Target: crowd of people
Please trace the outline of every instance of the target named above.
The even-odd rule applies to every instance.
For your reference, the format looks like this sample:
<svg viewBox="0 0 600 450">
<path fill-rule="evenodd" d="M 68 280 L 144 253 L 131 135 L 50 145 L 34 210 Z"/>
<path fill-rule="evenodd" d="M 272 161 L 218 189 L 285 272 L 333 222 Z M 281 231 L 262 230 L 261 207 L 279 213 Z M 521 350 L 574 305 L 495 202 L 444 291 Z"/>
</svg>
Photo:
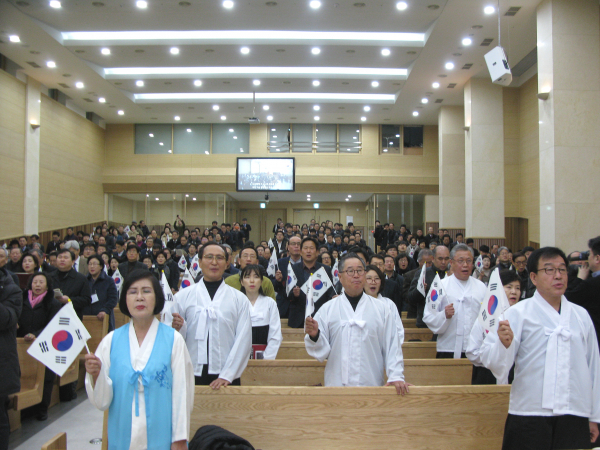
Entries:
<svg viewBox="0 0 600 450">
<path fill-rule="evenodd" d="M 0 385 L 0 402 L 19 389 L 15 336 L 32 343 L 60 308 L 70 300 L 78 316 L 93 315 L 102 321 L 108 315 L 110 331 L 94 354 L 86 355 L 86 390 L 94 406 L 109 411 L 109 440 L 133 443 L 129 448 L 146 448 L 149 440 L 171 445 L 172 449 L 186 448 L 194 385 L 209 385 L 214 389 L 238 384 L 250 356 L 274 360 L 282 341 L 281 319 L 285 318 L 290 328 L 304 328 L 307 353 L 326 363 L 325 382 L 326 386 L 375 386 L 394 385 L 398 394 L 407 395 L 410 384 L 404 379 L 402 349 L 404 339 L 401 312 L 435 334 L 438 358 L 469 358 L 474 364 L 472 384 L 513 384 L 503 448 L 587 448 L 598 436 L 600 417 L 600 361 L 598 352 L 600 237 L 589 240 L 589 250 L 568 254 L 555 247 L 511 249 L 499 245 L 474 247 L 474 240 L 443 229 L 411 232 L 404 223 L 396 230 L 393 223 L 375 223 L 373 249 L 352 223 L 315 222 L 301 225 L 276 221 L 271 238 L 254 243 L 247 219 L 232 224 L 214 222 L 207 229 L 189 228 L 179 215 L 172 225 L 150 230 L 143 221 L 124 227 L 99 226 L 90 234 L 68 228 L 65 237 L 55 231 L 50 242 L 42 244 L 37 235 L 15 238 L 0 253 L 0 364 L 6 377 Z M 477 317 L 496 269 L 509 305 L 495 332 L 486 333 Z M 47 368 L 42 402 L 37 407 L 37 419 L 45 421 L 55 374 Z M 327 274 L 326 291 L 311 305 L 307 287 L 317 272 Z M 132 322 L 115 330 L 114 310 L 117 306 Z M 192 286 L 182 285 L 181 280 L 196 262 L 199 266 Z M 74 385 L 61 387 L 62 401 L 76 397 Z M 158 420 L 148 412 L 160 409 L 174 417 L 172 421 Z M 2 408 L 0 441 L 7 436 L 6 410 Z M 17 273 L 29 274 L 27 287 L 21 292 Z M 524 434 L 531 447 L 522 447 Z"/>
</svg>

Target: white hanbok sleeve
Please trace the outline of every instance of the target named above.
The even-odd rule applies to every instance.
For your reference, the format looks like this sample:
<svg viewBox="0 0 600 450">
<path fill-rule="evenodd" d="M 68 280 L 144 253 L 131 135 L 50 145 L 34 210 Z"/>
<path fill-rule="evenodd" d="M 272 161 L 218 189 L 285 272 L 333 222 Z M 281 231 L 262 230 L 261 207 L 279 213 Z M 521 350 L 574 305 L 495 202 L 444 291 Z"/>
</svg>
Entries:
<svg viewBox="0 0 600 450">
<path fill-rule="evenodd" d="M 275 359 L 280 346 L 282 342 L 281 322 L 276 302 L 269 297 L 270 302 L 269 303 L 269 331 L 268 335 L 267 346 L 264 352 L 264 359 L 271 360 Z"/>
<path fill-rule="evenodd" d="M 402 348 L 398 334 L 398 329 L 395 317 L 393 315 L 389 315 L 385 322 L 384 336 L 386 343 L 385 366 L 388 377 L 388 382 L 399 381 L 404 381 L 403 368 L 404 370 Z"/>
<path fill-rule="evenodd" d="M 309 355 L 321 362 L 325 361 L 329 356 L 331 350 L 330 341 L 330 337 L 328 327 L 328 313 L 329 309 L 326 304 L 324 307 L 320 308 L 313 318 L 318 323 L 319 335 L 316 342 L 313 341 L 308 334 L 305 334 L 305 347 Z"/>
<path fill-rule="evenodd" d="M 172 442 L 184 440 L 189 441 L 190 423 L 191 413 L 193 408 L 195 384 L 194 371 L 190 356 L 187 349 L 185 341 L 180 334 L 175 333 L 174 337 L 173 350 L 171 358 L 171 368 L 173 376 L 172 395 Z"/>
<path fill-rule="evenodd" d="M 484 335 L 485 333 L 481 325 L 477 319 L 476 319 L 471 331 L 467 347 L 466 354 L 467 358 L 476 366 L 482 366 L 480 358 L 481 348 L 485 337 Z"/>
<path fill-rule="evenodd" d="M 441 311 L 432 311 L 426 305 L 424 309 L 423 321 L 434 334 L 442 334 L 446 331 L 450 324 L 452 319 L 447 319 L 445 313 L 445 307 L 442 307 Z"/>
<path fill-rule="evenodd" d="M 249 307 L 250 303 L 245 295 L 240 293 L 243 298 L 236 297 L 239 314 L 235 332 L 235 340 L 224 365 L 218 377 L 231 382 L 240 377 L 247 365 L 249 360 L 250 354 L 252 350 L 252 327 Z"/>
<path fill-rule="evenodd" d="M 510 309 L 505 312 L 506 318 L 508 320 L 514 336 L 510 346 L 506 348 L 499 338 L 497 331 L 488 333 L 481 347 L 479 355 L 480 361 L 482 365 L 490 370 L 497 380 L 501 380 L 508 379 L 508 375 L 516 357 L 520 344 L 521 328 L 521 324 L 516 315 L 510 315 L 511 311 Z"/>
<path fill-rule="evenodd" d="M 109 408 L 113 398 L 113 394 L 112 381 L 109 377 L 110 369 L 110 357 L 111 345 L 114 331 L 105 336 L 98 346 L 95 355 L 101 360 L 101 367 L 99 375 L 95 384 L 91 375 L 86 372 L 85 381 L 86 391 L 89 399 L 94 406 L 103 412 Z"/>
</svg>

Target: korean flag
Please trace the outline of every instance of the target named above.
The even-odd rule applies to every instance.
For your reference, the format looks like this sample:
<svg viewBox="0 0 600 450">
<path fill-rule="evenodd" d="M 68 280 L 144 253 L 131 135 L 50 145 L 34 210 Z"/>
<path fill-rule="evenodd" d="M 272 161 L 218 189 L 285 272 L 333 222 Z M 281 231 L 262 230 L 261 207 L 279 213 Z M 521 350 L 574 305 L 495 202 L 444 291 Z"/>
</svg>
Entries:
<svg viewBox="0 0 600 450">
<path fill-rule="evenodd" d="M 288 266 L 286 285 L 286 295 L 290 296 L 289 295 L 290 293 L 297 284 L 297 279 L 296 275 L 293 270 L 291 262 L 290 263 L 289 261 Z"/>
<path fill-rule="evenodd" d="M 486 295 L 482 301 L 478 317 L 478 320 L 486 334 L 497 329 L 499 320 L 502 320 L 502 316 L 505 310 L 510 306 L 501 282 L 498 268 L 492 272 L 487 289 Z"/>
</svg>

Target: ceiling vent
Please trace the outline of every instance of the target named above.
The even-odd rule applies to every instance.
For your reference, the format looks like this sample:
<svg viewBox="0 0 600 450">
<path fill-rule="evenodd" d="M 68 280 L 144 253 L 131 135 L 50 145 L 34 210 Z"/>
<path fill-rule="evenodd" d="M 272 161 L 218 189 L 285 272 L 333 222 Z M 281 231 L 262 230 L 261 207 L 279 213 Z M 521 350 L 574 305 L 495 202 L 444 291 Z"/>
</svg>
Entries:
<svg viewBox="0 0 600 450">
<path fill-rule="evenodd" d="M 40 68 L 41 66 L 36 63 L 32 61 L 26 63 L 35 68 Z"/>
<path fill-rule="evenodd" d="M 88 98 L 83 98 L 84 101 L 91 103 L 94 101 Z"/>
<path fill-rule="evenodd" d="M 505 16 L 507 16 L 511 17 L 516 15 L 517 13 L 521 8 L 522 7 L 510 7 L 505 14 Z"/>
<path fill-rule="evenodd" d="M 494 39 L 492 38 L 485 38 L 480 45 L 481 46 L 490 46 Z"/>
<path fill-rule="evenodd" d="M 474 65 L 471 63 L 467 64 L 465 64 L 462 68 L 463 70 L 467 70 L 472 69 L 470 68 Z"/>
<path fill-rule="evenodd" d="M 439 103 L 438 104 L 443 102 L 443 99 L 437 99 L 436 98 L 435 103 Z"/>
<path fill-rule="evenodd" d="M 58 85 L 66 89 L 69 89 L 70 87 L 70 86 L 64 83 L 58 83 Z"/>
<path fill-rule="evenodd" d="M 455 88 L 457 84 L 456 83 L 452 83 L 448 85 L 447 88 L 451 88 L 449 89 Z"/>
</svg>

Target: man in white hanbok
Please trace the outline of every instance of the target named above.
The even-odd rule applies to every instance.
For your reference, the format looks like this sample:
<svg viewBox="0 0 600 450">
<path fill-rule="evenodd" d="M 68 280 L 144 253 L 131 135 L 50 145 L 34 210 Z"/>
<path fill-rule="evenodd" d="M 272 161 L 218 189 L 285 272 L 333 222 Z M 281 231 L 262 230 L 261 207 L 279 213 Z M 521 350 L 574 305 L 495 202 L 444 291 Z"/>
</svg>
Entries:
<svg viewBox="0 0 600 450">
<path fill-rule="evenodd" d="M 344 293 L 324 304 L 313 317 L 306 317 L 305 326 L 306 331 L 305 342 L 307 353 L 320 361 L 328 360 L 325 370 L 325 386 L 384 386 L 384 370 L 388 377 L 387 385 L 394 385 L 398 394 L 407 394 L 409 384 L 404 381 L 402 348 L 399 342 L 394 316 L 390 314 L 390 307 L 385 301 L 369 296 L 363 292 L 365 281 L 365 264 L 355 253 L 350 253 L 341 258 L 339 264 L 340 280 L 344 289 Z"/>
<path fill-rule="evenodd" d="M 504 312 L 505 320 L 500 321 L 497 333 L 490 332 L 484 341 L 480 356 L 481 362 L 499 379 L 505 378 L 514 362 L 515 370 L 510 397 L 509 409 L 504 432 L 503 450 L 537 450 L 589 448 L 598 436 L 598 423 L 600 419 L 600 357 L 596 335 L 592 321 L 586 310 L 568 301 L 564 295 L 568 280 L 568 262 L 564 253 L 558 248 L 546 247 L 534 251 L 529 257 L 527 267 L 531 279 L 537 290 L 533 297 L 524 300 Z"/>
<path fill-rule="evenodd" d="M 434 334 L 438 334 L 437 343 L 437 358 L 466 358 L 465 354 L 469 341 L 471 330 L 479 312 L 481 303 L 486 293 L 486 287 L 482 282 L 471 277 L 474 259 L 472 249 L 465 244 L 459 244 L 454 246 L 450 254 L 452 275 L 442 279 L 437 300 L 431 295 L 432 301 L 425 305 L 423 320 Z"/>
<path fill-rule="evenodd" d="M 223 246 L 215 243 L 208 243 L 200 249 L 199 255 L 200 267 L 204 276 L 200 281 L 193 286 L 179 291 L 174 297 L 175 301 L 172 326 L 184 336 L 192 361 L 196 378 L 196 385 L 210 385 L 214 390 L 230 384 L 239 385 L 239 379 L 247 364 L 252 347 L 252 331 L 249 300 L 244 294 L 224 283 L 223 275 L 227 266 L 227 254 Z"/>
</svg>

